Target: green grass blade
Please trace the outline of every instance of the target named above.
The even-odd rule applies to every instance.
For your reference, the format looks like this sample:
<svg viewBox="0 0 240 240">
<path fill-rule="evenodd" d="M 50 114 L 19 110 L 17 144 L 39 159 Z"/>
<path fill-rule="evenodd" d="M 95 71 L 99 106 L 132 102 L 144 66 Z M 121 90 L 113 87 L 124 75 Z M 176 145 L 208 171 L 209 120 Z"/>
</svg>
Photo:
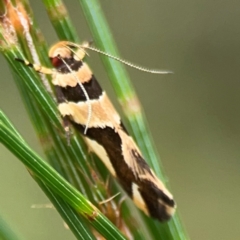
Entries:
<svg viewBox="0 0 240 240">
<path fill-rule="evenodd" d="M 46 163 L 23 142 L 21 137 L 21 140 L 4 124 L 0 120 L 0 140 L 14 155 L 18 157 L 29 170 L 31 174 L 35 175 L 43 181 L 50 187 L 74 208 L 78 212 L 85 218 L 87 219 L 89 223 L 105 237 L 108 239 L 116 238 L 114 239 L 125 239 L 113 225 L 109 220 L 108 220 L 87 200 L 71 185 L 65 180 L 52 168 Z"/>
<path fill-rule="evenodd" d="M 77 214 L 75 210 L 50 188 L 39 179 L 37 177 L 33 176 L 35 180 L 41 188 L 51 201 L 61 216 L 73 233 L 78 240 L 94 240 L 96 239 L 91 232 L 88 225 L 86 224 L 86 220 L 79 214 Z"/>
<path fill-rule="evenodd" d="M 72 41 L 75 42 L 79 42 L 79 39 L 76 33 L 75 27 L 73 25 L 68 15 L 67 10 L 64 5 L 62 1 L 58 0 L 43 0 L 43 2 L 45 6 L 52 24 L 58 35 L 59 39 L 64 40 Z"/>
<path fill-rule="evenodd" d="M 18 234 L 14 232 L 14 231 L 9 225 L 6 221 L 5 222 L 1 216 L 0 217 L 0 239 L 3 240 L 23 240 L 23 238 L 19 236 L 18 235 Z"/>
</svg>

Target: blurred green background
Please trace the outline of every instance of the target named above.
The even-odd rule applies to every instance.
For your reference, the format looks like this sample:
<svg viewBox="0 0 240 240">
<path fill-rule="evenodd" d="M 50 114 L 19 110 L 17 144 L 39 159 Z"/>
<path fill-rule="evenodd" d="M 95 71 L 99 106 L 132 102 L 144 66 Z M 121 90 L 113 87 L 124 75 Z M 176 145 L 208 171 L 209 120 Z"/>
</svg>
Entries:
<svg viewBox="0 0 240 240">
<path fill-rule="evenodd" d="M 145 111 L 151 131 L 159 152 L 183 221 L 191 239 L 197 240 L 208 239 L 212 240 L 231 239 L 240 239 L 239 212 L 240 192 L 239 188 L 240 180 L 240 106 L 240 46 L 240 1 L 223 1 L 200 0 L 192 1 L 123 1 L 103 0 L 101 4 L 120 50 L 122 57 L 143 66 L 174 71 L 174 75 L 153 75 L 129 69 L 130 75 Z M 36 240 L 51 239 L 75 239 L 71 232 L 64 229 L 62 221 L 55 210 L 43 208 L 39 209 L 31 209 L 32 204 L 45 204 L 49 202 L 36 185 L 20 162 L 1 145 L 0 150 L 0 213 L 9 224 L 26 239 Z M 42 154 L 39 144 L 4 59 L 0 57 L 1 74 L 0 83 L 0 107 L 9 117 L 26 140 L 38 153 Z M 92 39 L 77 0 L 67 0 L 66 4 L 81 39 L 86 40 Z M 40 1 L 31 0 L 34 12 L 49 44 L 58 41 Z M 89 64 L 102 85 L 109 92 L 110 98 L 116 102 L 112 89 L 97 54 L 90 52 Z"/>
</svg>

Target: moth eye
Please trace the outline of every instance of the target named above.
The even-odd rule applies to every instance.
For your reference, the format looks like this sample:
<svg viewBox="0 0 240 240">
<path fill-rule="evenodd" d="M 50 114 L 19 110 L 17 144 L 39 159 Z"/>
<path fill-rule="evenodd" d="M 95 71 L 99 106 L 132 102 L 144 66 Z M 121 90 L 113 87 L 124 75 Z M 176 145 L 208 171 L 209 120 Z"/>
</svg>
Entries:
<svg viewBox="0 0 240 240">
<path fill-rule="evenodd" d="M 52 65 L 56 68 L 62 65 L 63 63 L 60 57 L 60 55 L 57 56 L 52 58 L 50 58 Z"/>
</svg>

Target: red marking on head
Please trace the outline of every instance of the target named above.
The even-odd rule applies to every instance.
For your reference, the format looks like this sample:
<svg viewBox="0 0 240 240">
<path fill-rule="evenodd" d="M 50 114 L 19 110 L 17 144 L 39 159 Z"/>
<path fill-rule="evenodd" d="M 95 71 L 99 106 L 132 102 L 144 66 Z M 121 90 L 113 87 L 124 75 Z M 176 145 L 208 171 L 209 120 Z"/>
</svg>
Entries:
<svg viewBox="0 0 240 240">
<path fill-rule="evenodd" d="M 52 65 L 56 68 L 63 64 L 62 60 L 58 57 L 52 57 L 54 58 L 50 58 Z"/>
</svg>

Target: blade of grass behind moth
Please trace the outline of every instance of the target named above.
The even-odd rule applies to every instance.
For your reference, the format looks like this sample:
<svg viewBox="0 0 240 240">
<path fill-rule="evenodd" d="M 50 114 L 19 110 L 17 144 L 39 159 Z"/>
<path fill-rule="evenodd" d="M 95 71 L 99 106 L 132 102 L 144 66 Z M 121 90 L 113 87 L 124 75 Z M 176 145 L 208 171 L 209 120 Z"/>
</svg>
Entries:
<svg viewBox="0 0 240 240">
<path fill-rule="evenodd" d="M 138 103 L 138 99 L 127 74 L 124 67 L 118 62 L 103 56 L 102 58 L 110 78 L 113 83 L 113 86 L 124 111 L 134 137 L 151 167 L 155 170 L 156 174 L 166 183 L 162 169 L 161 170 L 159 159 L 157 155 L 148 130 L 144 115 Z M 119 55 L 112 35 L 101 8 L 100 4 L 98 0 L 79 0 L 93 35 L 95 41 L 100 49 L 115 56 Z M 186 238 L 183 227 L 180 222 L 179 218 L 176 213 L 170 222 L 161 226 L 162 229 L 159 228 L 159 224 L 156 222 L 153 223 L 150 219 L 145 221 L 152 230 L 152 232 L 159 232 L 156 235 L 162 236 L 162 239 L 187 239 Z M 163 227 L 166 231 L 166 238 L 162 234 Z M 159 237 L 155 238 L 159 240 Z"/>
<path fill-rule="evenodd" d="M 3 240 L 23 240 L 23 238 L 19 236 L 20 235 L 16 233 L 10 226 L 7 222 L 3 220 L 3 219 L 0 214 L 0 239 Z"/>
<path fill-rule="evenodd" d="M 79 42 L 79 39 L 76 33 L 76 31 L 69 17 L 67 10 L 65 6 L 61 0 L 42 0 L 47 10 L 49 17 L 58 36 L 61 40 L 66 40 L 75 42 Z"/>
<path fill-rule="evenodd" d="M 52 168 L 47 164 L 35 153 L 15 134 L 0 121 L 0 141 L 15 155 L 25 164 L 27 168 L 35 174 L 58 194 L 66 201 L 76 210 L 98 231 L 105 237 L 108 239 L 117 239 L 121 240 L 125 239 L 109 220 L 101 214 L 97 208 L 96 208 L 87 200 L 73 187 L 65 180 Z"/>
</svg>

